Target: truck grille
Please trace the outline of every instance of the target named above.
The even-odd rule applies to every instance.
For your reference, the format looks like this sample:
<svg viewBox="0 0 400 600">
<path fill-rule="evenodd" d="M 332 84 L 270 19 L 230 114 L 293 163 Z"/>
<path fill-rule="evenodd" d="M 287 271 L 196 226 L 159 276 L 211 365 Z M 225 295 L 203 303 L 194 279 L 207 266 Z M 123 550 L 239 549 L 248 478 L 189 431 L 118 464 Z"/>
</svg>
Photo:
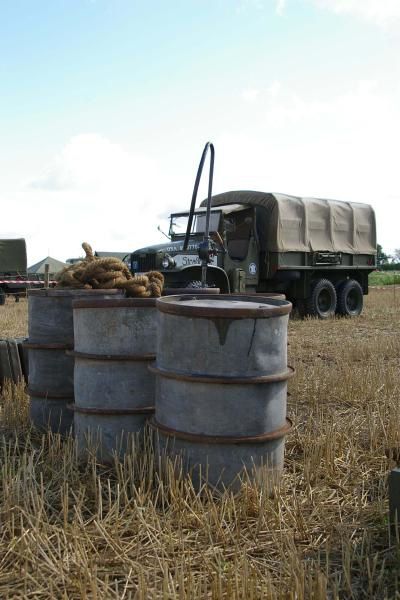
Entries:
<svg viewBox="0 0 400 600">
<path fill-rule="evenodd" d="M 132 270 L 135 272 L 145 272 L 157 269 L 156 268 L 156 254 L 141 255 L 137 254 L 132 254 Z"/>
</svg>

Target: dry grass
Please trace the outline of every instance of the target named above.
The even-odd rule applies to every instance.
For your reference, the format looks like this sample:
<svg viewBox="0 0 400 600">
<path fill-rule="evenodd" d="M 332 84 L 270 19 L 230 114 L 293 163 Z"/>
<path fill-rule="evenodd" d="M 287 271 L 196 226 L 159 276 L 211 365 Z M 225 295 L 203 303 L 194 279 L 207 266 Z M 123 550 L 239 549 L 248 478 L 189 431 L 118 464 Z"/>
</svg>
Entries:
<svg viewBox="0 0 400 600">
<path fill-rule="evenodd" d="M 22 337 L 27 335 L 27 325 L 28 321 L 27 308 L 27 302 L 26 298 L 21 298 L 17 304 L 14 299 L 15 298 L 7 297 L 5 305 L 0 306 L 0 338 L 15 337 Z"/>
<path fill-rule="evenodd" d="M 152 452 L 132 453 L 108 471 L 92 462 L 83 469 L 76 462 L 73 440 L 39 435 L 30 429 L 27 418 L 27 401 L 21 389 L 7 388 L 3 396 L 3 432 L 0 442 L 1 487 L 0 492 L 0 598 L 81 598 L 190 599 L 199 598 L 253 599 L 400 598 L 400 556 L 396 539 L 390 535 L 387 519 L 387 474 L 394 463 L 387 455 L 387 450 L 399 447 L 400 395 L 400 298 L 391 289 L 371 291 L 364 316 L 354 320 L 342 319 L 325 321 L 290 321 L 290 359 L 298 371 L 290 386 L 289 411 L 297 427 L 287 440 L 286 468 L 282 483 L 274 498 L 267 497 L 260 488 L 246 486 L 235 498 L 228 493 L 215 497 L 205 491 L 196 495 L 188 481 L 178 480 L 171 472 L 158 479 Z M 10 324 L 13 319 L 11 306 L 7 315 Z"/>
</svg>

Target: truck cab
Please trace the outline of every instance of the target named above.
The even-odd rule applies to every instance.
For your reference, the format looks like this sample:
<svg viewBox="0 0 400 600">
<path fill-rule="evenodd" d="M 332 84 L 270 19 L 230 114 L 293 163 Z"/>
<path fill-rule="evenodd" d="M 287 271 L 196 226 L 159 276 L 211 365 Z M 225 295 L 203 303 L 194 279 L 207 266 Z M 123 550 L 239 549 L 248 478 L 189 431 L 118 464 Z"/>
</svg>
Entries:
<svg viewBox="0 0 400 600">
<path fill-rule="evenodd" d="M 208 287 L 218 287 L 224 293 L 235 292 L 256 291 L 259 278 L 259 256 L 254 207 L 235 204 L 210 212 L 210 237 L 215 251 L 208 266 L 207 283 Z M 131 269 L 134 274 L 155 269 L 161 271 L 165 278 L 165 286 L 169 288 L 199 287 L 201 279 L 201 261 L 198 254 L 198 246 L 204 235 L 206 215 L 205 207 L 195 210 L 189 244 L 187 250 L 183 252 L 183 245 L 189 217 L 189 212 L 178 212 L 170 215 L 169 236 L 171 242 L 137 250 L 131 254 Z"/>
</svg>

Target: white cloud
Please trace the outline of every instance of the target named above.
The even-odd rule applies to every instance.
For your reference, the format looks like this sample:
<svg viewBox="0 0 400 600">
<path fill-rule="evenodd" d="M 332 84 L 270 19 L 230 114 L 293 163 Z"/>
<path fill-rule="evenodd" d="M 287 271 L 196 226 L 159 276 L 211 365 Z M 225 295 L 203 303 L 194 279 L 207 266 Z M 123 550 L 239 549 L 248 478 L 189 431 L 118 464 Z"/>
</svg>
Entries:
<svg viewBox="0 0 400 600">
<path fill-rule="evenodd" d="M 398 227 L 400 220 L 400 187 L 398 179 L 398 140 L 400 136 L 400 90 L 395 87 L 382 86 L 382 81 L 359 81 L 350 89 L 343 89 L 335 95 L 324 90 L 299 92 L 280 86 L 275 96 L 260 92 L 259 101 L 247 115 L 246 127 L 233 131 L 227 131 L 215 141 L 220 159 L 216 167 L 218 191 L 230 189 L 251 189 L 280 192 L 303 196 L 313 196 L 371 203 L 377 212 L 378 238 L 385 249 L 390 250 L 400 245 Z"/>
<path fill-rule="evenodd" d="M 241 94 L 242 99 L 247 103 L 252 104 L 256 102 L 260 94 L 260 90 L 253 88 L 249 88 L 242 91 Z"/>
<path fill-rule="evenodd" d="M 281 83 L 275 80 L 265 87 L 261 89 L 257 88 L 247 88 L 241 91 L 241 97 L 246 103 L 250 104 L 254 104 L 258 102 L 265 102 L 265 100 L 275 99 L 279 95 L 281 88 Z"/>
<path fill-rule="evenodd" d="M 400 21 L 400 0 L 311 0 L 318 7 L 330 10 L 338 14 L 347 14 L 362 18 L 376 23 L 381 26 L 389 26 Z"/>
<path fill-rule="evenodd" d="M 387 111 L 391 112 L 390 116 L 395 124 L 397 120 L 397 111 L 395 105 L 383 94 L 379 93 L 378 84 L 375 80 L 366 80 L 357 82 L 353 89 L 327 97 L 310 97 L 286 91 L 280 97 L 279 102 L 275 99 L 279 89 L 272 97 L 272 101 L 266 104 L 266 119 L 269 126 L 276 126 L 310 120 L 316 123 L 321 120 L 324 125 L 331 125 L 335 120 L 340 128 L 364 125 L 365 130 L 372 128 L 380 128 L 380 119 L 389 117 Z"/>
<path fill-rule="evenodd" d="M 87 240 L 97 250 L 129 251 L 161 238 L 156 228 L 160 215 L 165 209 L 161 201 L 164 185 L 169 185 L 169 180 L 156 162 L 138 152 L 131 152 L 101 135 L 95 134 L 81 134 L 70 139 L 42 174 L 32 180 L 16 193 L 12 203 L 8 203 L 8 222 L 18 222 L 18 216 L 22 212 L 24 216 L 24 233 L 27 241 L 30 264 L 49 253 L 61 259 L 82 254 L 81 243 Z"/>
<path fill-rule="evenodd" d="M 128 191 L 134 189 L 138 177 L 141 179 L 150 174 L 153 168 L 151 162 L 140 155 L 132 155 L 117 144 L 113 143 L 103 136 L 96 134 L 82 134 L 72 138 L 65 146 L 60 153 L 48 167 L 43 174 L 29 184 L 32 188 L 51 191 L 84 190 L 91 192 L 118 190 Z"/>
<path fill-rule="evenodd" d="M 271 83 L 267 88 L 267 94 L 271 97 L 276 98 L 278 95 L 281 89 L 281 82 L 275 80 L 271 82 Z"/>
</svg>

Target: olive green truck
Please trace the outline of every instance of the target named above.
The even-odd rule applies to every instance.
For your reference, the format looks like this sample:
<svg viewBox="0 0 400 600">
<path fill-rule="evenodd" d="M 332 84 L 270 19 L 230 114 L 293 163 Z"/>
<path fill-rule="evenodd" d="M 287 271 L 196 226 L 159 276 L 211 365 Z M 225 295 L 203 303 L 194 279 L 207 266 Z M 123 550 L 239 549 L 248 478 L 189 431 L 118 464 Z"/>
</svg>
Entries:
<svg viewBox="0 0 400 600">
<path fill-rule="evenodd" d="M 27 268 L 27 256 L 25 239 L 21 238 L 15 239 L 0 239 L 0 305 L 4 305 L 6 300 L 6 295 L 13 296 L 17 302 L 21 296 L 26 296 L 26 290 L 30 287 L 43 287 L 43 282 L 33 279 L 28 279 Z"/>
<path fill-rule="evenodd" d="M 376 227 L 374 210 L 367 204 L 308 198 L 252 191 L 232 191 L 213 196 L 211 200 L 209 253 L 207 271 L 207 286 L 220 288 L 222 293 L 259 293 L 280 292 L 293 302 L 301 314 L 327 318 L 335 313 L 350 316 L 360 315 L 363 307 L 363 295 L 368 294 L 368 276 L 376 267 Z M 199 246 L 204 237 L 206 218 L 206 200 L 195 211 L 188 244 L 184 250 L 184 243 L 189 216 L 188 212 L 175 213 L 170 216 L 169 242 L 136 250 L 129 257 L 131 270 L 135 273 L 158 269 L 164 274 L 166 288 L 200 287 L 202 264 L 199 254 Z"/>
</svg>

